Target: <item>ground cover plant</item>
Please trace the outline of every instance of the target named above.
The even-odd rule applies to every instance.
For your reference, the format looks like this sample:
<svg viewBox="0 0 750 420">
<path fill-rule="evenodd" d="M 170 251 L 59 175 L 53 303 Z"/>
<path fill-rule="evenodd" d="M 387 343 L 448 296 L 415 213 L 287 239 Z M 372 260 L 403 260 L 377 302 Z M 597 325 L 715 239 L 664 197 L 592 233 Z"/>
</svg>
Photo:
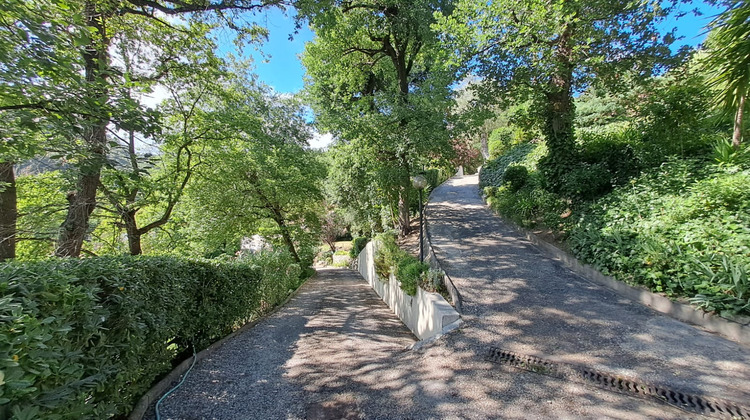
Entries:
<svg viewBox="0 0 750 420">
<path fill-rule="evenodd" d="M 489 205 L 504 216 L 525 227 L 549 229 L 580 259 L 625 282 L 646 287 L 674 298 L 688 299 L 696 306 L 731 318 L 750 315 L 750 189 L 750 161 L 745 147 L 735 149 L 727 142 L 715 142 L 712 153 L 699 153 L 711 147 L 696 148 L 693 157 L 676 156 L 664 157 L 664 163 L 647 165 L 638 159 L 641 150 L 659 147 L 653 144 L 639 146 L 633 133 L 586 135 L 582 136 L 588 143 L 580 148 L 579 180 L 572 178 L 566 193 L 553 193 L 546 189 L 544 177 L 536 168 L 538 144 L 518 146 L 484 167 L 479 181 Z M 513 171 L 514 166 L 526 168 L 526 176 L 523 171 Z M 621 160 L 606 162 L 619 154 Z"/>
<path fill-rule="evenodd" d="M 30 419 L 35 418 L 104 418 L 127 415 L 141 395 L 179 362 L 204 348 L 246 322 L 279 304 L 300 284 L 300 268 L 287 253 L 270 251 L 236 261 L 192 260 L 169 257 L 109 257 L 86 259 L 61 259 L 21 263 L 7 263 L 0 266 L 0 391 L 0 418 Z"/>
</svg>

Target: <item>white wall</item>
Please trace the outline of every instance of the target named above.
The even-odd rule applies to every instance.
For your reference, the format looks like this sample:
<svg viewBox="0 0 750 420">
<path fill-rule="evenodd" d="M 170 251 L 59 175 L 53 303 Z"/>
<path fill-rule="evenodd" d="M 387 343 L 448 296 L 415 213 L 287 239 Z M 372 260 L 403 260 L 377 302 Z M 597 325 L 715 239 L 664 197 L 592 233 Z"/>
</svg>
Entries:
<svg viewBox="0 0 750 420">
<path fill-rule="evenodd" d="M 377 245 L 376 241 L 370 241 L 358 257 L 358 267 L 360 273 L 383 300 L 411 331 L 421 340 L 429 339 L 456 327 L 460 321 L 460 316 L 454 309 L 440 294 L 427 292 L 419 288 L 415 296 L 409 296 L 401 289 L 398 281 L 391 274 L 388 281 L 381 281 L 375 272 L 374 263 L 375 250 Z"/>
</svg>

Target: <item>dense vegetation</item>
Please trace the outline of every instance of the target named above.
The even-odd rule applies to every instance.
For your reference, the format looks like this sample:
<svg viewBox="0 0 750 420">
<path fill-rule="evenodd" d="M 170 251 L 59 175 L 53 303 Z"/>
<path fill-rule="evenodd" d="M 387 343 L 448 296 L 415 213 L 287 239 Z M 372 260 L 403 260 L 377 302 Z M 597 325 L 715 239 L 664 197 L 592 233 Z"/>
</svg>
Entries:
<svg viewBox="0 0 750 420">
<path fill-rule="evenodd" d="M 408 294 L 435 283 L 425 266 L 396 248 L 393 236 L 406 234 L 419 203 L 410 178 L 424 173 L 433 189 L 461 164 L 469 171 L 483 163 L 481 184 L 493 208 L 524 226 L 542 226 L 564 241 L 579 257 L 626 281 L 692 300 L 696 305 L 728 315 L 749 314 L 750 153 L 742 140 L 746 133 L 745 102 L 750 77 L 749 4 L 743 0 L 710 1 L 724 10 L 709 26 L 708 40 L 697 49 L 674 49 L 675 32 L 658 29 L 668 18 L 680 15 L 680 1 L 642 3 L 603 0 L 523 1 L 439 0 L 215 0 L 8 0 L 0 11 L 0 262 L 0 417 L 106 417 L 126 414 L 136 397 L 176 361 L 275 304 L 306 275 L 323 239 L 334 254 L 336 240 L 385 232 L 377 263 L 383 276 L 393 271 Z M 304 91 L 294 97 L 279 95 L 256 80 L 250 64 L 221 52 L 217 31 L 232 30 L 236 44 L 260 47 L 268 32 L 255 13 L 275 7 L 294 7 L 299 25 L 310 25 L 317 35 L 302 55 L 307 74 Z M 309 149 L 314 124 L 316 130 L 333 133 L 334 141 L 325 152 Z M 251 257 L 240 245 L 249 237 L 261 238 L 266 251 Z M 361 249 L 368 239 L 357 239 L 354 249 Z"/>
<path fill-rule="evenodd" d="M 127 413 L 154 381 L 171 370 L 174 365 L 284 300 L 288 293 L 299 285 L 301 269 L 287 252 L 267 252 L 236 261 L 190 260 L 171 257 L 109 257 L 82 259 L 64 259 L 8 264 L 0 273 L 0 417 L 25 419 L 40 418 L 106 418 Z"/>
<path fill-rule="evenodd" d="M 551 191 L 543 172 L 539 170 L 539 162 L 547 152 L 545 142 L 519 143 L 486 164 L 480 176 L 480 183 L 491 207 L 523 226 L 551 230 L 577 257 L 626 282 L 645 286 L 673 297 L 681 297 L 708 311 L 716 311 L 727 317 L 750 314 L 750 255 L 748 245 L 750 238 L 750 155 L 745 145 L 733 146 L 730 142 L 732 123 L 718 111 L 711 112 L 711 92 L 704 88 L 704 77 L 700 72 L 684 70 L 698 67 L 704 56 L 698 54 L 685 67 L 653 80 L 647 90 L 634 89 L 630 94 L 583 95 L 577 99 L 577 107 L 588 112 L 579 116 L 580 129 L 576 137 L 577 165 L 567 174 L 565 188 Z M 628 107 L 634 97 L 639 98 L 637 105 Z"/>
</svg>

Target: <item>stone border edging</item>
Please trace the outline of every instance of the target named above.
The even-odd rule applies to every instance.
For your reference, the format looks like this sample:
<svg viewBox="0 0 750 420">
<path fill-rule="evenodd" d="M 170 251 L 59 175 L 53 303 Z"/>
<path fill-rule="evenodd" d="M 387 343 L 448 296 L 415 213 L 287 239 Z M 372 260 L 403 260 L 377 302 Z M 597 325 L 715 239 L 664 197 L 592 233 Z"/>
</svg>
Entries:
<svg viewBox="0 0 750 420">
<path fill-rule="evenodd" d="M 710 332 L 716 333 L 736 342 L 746 345 L 750 345 L 750 325 L 742 324 L 708 313 L 699 310 L 685 304 L 673 301 L 668 298 L 650 291 L 629 285 L 614 278 L 603 274 L 594 267 L 582 263 L 565 251 L 542 239 L 532 232 L 521 227 L 497 214 L 486 202 L 482 196 L 483 200 L 489 209 L 530 242 L 547 255 L 563 263 L 567 268 L 583 277 L 587 280 L 610 289 L 618 294 L 677 320 L 701 327 Z"/>
<path fill-rule="evenodd" d="M 127 420 L 141 420 L 150 406 L 158 400 L 170 387 L 175 382 L 189 369 L 193 361 L 192 356 L 182 362 L 143 395 L 128 416 Z M 306 280 L 301 285 L 286 298 L 283 302 L 279 304 L 270 312 L 254 320 L 247 323 L 235 331 L 213 343 L 203 350 L 197 353 L 195 357 L 196 363 L 211 355 L 230 339 L 243 332 L 254 327 L 258 323 L 274 314 L 282 308 L 293 298 L 298 294 L 302 287 L 308 281 Z"/>
</svg>

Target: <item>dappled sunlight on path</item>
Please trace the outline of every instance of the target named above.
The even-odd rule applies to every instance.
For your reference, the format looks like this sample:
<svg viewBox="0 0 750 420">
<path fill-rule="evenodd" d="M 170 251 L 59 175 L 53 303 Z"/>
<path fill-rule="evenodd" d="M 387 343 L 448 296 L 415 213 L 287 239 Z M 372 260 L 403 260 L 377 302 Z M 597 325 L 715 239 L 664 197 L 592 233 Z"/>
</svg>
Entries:
<svg viewBox="0 0 750 420">
<path fill-rule="evenodd" d="M 166 419 L 347 419 L 377 418 L 400 419 L 450 418 L 481 419 L 615 418 L 630 419 L 664 418 L 673 419 L 686 418 L 685 413 L 655 404 L 562 381 L 551 377 L 500 367 L 485 360 L 483 344 L 467 331 L 457 331 L 419 351 L 406 349 L 416 340 L 356 272 L 344 269 L 320 270 L 318 276 L 304 285 L 297 296 L 277 312 L 236 336 L 196 365 L 184 385 L 162 403 L 162 416 Z"/>
<path fill-rule="evenodd" d="M 476 175 L 452 178 L 432 193 L 427 213 L 431 237 L 438 257 L 463 297 L 464 320 L 468 322 L 463 332 L 478 346 L 495 346 L 524 354 L 539 355 L 551 360 L 580 364 L 627 377 L 670 386 L 685 392 L 711 395 L 745 404 L 750 400 L 750 349 L 667 317 L 621 297 L 612 291 L 589 282 L 545 256 L 487 208 L 479 196 Z"/>
</svg>

